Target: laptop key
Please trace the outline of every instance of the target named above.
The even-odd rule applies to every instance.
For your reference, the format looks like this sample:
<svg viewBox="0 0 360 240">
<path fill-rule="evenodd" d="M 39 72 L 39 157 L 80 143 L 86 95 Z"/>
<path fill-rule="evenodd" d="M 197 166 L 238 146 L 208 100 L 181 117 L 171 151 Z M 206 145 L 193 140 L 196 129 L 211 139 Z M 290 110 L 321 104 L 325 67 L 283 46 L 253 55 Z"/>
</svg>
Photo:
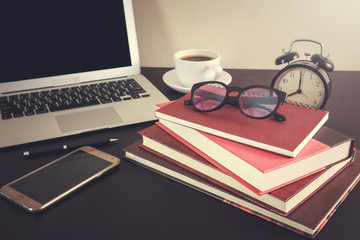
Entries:
<svg viewBox="0 0 360 240">
<path fill-rule="evenodd" d="M 100 99 L 101 103 L 106 104 L 106 103 L 110 103 L 113 101 L 111 99 L 107 97 L 104 97 Z"/>
<path fill-rule="evenodd" d="M 37 114 L 41 114 L 49 112 L 47 111 L 49 110 L 45 107 L 41 107 L 39 108 L 35 111 L 36 113 Z"/>
<path fill-rule="evenodd" d="M 22 111 L 15 111 L 13 114 L 15 119 L 16 118 L 23 117 L 24 115 Z"/>
<path fill-rule="evenodd" d="M 135 93 L 130 95 L 132 96 L 131 97 L 134 99 L 136 99 L 141 98 L 139 94 Z"/>
<path fill-rule="evenodd" d="M 7 105 L 3 106 L 2 105 L 1 110 L 2 114 L 7 113 L 12 113 L 18 110 L 17 106 L 10 104 Z"/>
<path fill-rule="evenodd" d="M 34 110 L 27 110 L 24 112 L 25 116 L 30 116 L 35 115 L 35 114 Z"/>
<path fill-rule="evenodd" d="M 1 113 L 2 118 L 3 120 L 7 119 L 11 119 L 12 118 L 12 114 L 10 113 Z"/>
</svg>

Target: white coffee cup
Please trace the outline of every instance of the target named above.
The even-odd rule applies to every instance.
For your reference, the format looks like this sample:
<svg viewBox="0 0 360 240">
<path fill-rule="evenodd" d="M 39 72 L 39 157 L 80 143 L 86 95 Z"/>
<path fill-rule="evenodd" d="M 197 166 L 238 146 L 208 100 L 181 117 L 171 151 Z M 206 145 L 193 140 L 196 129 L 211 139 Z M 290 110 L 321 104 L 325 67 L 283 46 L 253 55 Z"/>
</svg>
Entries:
<svg viewBox="0 0 360 240">
<path fill-rule="evenodd" d="M 174 60 L 175 68 L 177 76 L 181 83 L 185 87 L 191 87 L 195 83 L 206 81 L 211 81 L 215 80 L 220 77 L 223 71 L 222 67 L 220 65 L 220 59 L 221 57 L 219 53 L 210 50 L 198 49 L 189 49 L 176 52 L 174 55 Z"/>
</svg>

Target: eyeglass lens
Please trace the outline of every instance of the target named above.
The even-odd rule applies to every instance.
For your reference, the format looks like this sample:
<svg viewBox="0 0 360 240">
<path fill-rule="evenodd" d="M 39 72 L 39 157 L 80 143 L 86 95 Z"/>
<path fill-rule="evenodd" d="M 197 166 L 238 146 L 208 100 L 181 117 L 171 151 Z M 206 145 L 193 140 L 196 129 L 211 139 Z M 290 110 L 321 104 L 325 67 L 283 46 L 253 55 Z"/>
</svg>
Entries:
<svg viewBox="0 0 360 240">
<path fill-rule="evenodd" d="M 265 117 L 269 115 L 274 111 L 277 106 L 278 101 L 278 97 L 276 93 L 270 89 L 262 88 L 250 88 L 241 94 L 239 98 L 239 106 L 243 112 L 245 114 L 251 117 L 258 118 Z M 196 109 L 203 111 L 210 111 L 214 109 L 220 105 L 224 100 L 226 96 L 227 90 L 223 85 L 215 83 L 210 83 L 208 84 L 204 84 L 194 91 L 193 96 L 193 104 Z"/>
<path fill-rule="evenodd" d="M 220 84 L 212 83 L 210 84 L 206 84 L 201 86 L 196 90 L 195 91 L 193 95 L 193 103 L 195 107 L 196 108 L 202 111 L 209 111 L 214 109 L 220 105 L 223 101 L 226 95 L 227 91 L 225 87 Z"/>
<path fill-rule="evenodd" d="M 241 97 L 239 99 L 239 105 L 242 111 L 247 115 L 252 117 L 259 118 L 265 117 L 269 115 L 274 111 L 277 106 L 278 101 L 278 97 L 276 93 L 270 89 L 262 88 L 251 88 L 242 93 Z"/>
</svg>

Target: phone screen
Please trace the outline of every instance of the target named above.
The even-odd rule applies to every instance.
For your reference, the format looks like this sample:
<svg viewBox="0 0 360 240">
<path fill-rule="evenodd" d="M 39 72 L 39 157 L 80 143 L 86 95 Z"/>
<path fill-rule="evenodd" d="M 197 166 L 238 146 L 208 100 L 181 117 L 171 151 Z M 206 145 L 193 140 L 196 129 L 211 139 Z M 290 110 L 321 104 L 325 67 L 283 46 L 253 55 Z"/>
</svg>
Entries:
<svg viewBox="0 0 360 240">
<path fill-rule="evenodd" d="M 81 150 L 79 150 L 68 156 L 20 180 L 15 182 L 9 186 L 38 202 L 44 204 L 48 202 L 94 175 L 112 164 L 110 162 Z"/>
</svg>

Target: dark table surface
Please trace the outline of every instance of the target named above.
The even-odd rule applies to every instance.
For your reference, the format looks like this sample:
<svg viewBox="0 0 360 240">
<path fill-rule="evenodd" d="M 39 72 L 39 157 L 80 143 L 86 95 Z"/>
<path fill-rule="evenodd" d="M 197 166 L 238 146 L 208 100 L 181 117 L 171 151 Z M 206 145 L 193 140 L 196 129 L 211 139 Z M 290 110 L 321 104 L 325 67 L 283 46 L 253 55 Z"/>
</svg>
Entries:
<svg viewBox="0 0 360 240">
<path fill-rule="evenodd" d="M 31 214 L 1 198 L 0 203 L 0 240 L 17 239 L 118 239 L 307 239 L 297 234 L 219 201 L 199 192 L 140 167 L 126 160 L 122 159 L 120 167 L 52 207 L 43 213 Z M 136 132 L 153 124 L 153 121 L 139 124 L 64 138 L 0 149 L 0 187 L 13 180 L 57 158 L 60 154 L 51 154 L 31 159 L 24 159 L 21 153 L 32 147 L 46 146 L 55 143 L 81 142 L 89 138 L 120 138 L 120 143 L 99 148 L 120 158 L 124 156 L 122 148 L 142 138 Z M 356 139 L 360 139 L 360 129 L 358 125 L 360 117 L 360 72 L 336 71 L 330 74 L 333 83 L 333 92 L 326 107 L 330 112 L 330 117 L 325 125 Z M 315 239 L 359 239 L 360 187 L 357 185 L 319 234 Z M 244 70 L 226 69 L 233 79 L 232 85 L 244 86 L 256 84 L 270 84 L 277 71 L 273 70 Z M 170 69 L 164 68 L 142 68 L 142 73 L 147 77 L 171 100 L 181 97 L 183 94 L 174 91 L 164 84 L 161 77 Z M 356 147 L 360 149 L 360 141 L 356 141 Z"/>
</svg>

